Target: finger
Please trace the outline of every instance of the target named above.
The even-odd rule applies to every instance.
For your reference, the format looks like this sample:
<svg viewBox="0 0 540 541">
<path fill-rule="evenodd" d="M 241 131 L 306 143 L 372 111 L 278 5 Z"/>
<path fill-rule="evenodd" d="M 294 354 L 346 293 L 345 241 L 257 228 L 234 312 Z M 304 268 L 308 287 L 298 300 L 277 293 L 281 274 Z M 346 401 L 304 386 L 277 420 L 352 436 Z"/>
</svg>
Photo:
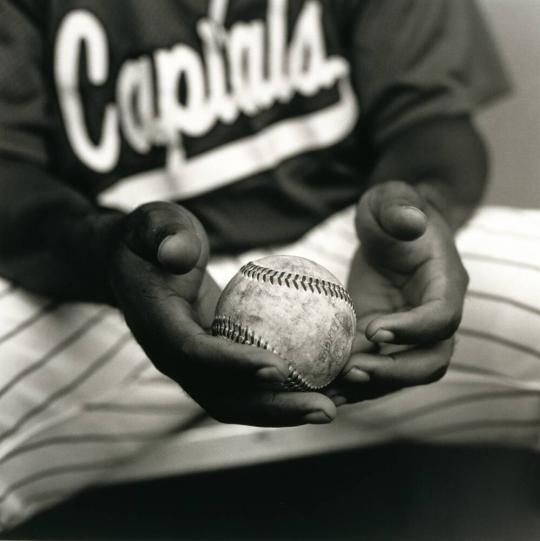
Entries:
<svg viewBox="0 0 540 541">
<path fill-rule="evenodd" d="M 458 329 L 462 316 L 462 307 L 450 305 L 442 300 L 434 300 L 407 311 L 393 313 L 376 319 L 369 324 L 366 330 L 366 337 L 373 342 L 378 343 L 413 344 L 427 344 L 450 338 Z"/>
<path fill-rule="evenodd" d="M 206 334 L 197 334 L 191 336 L 184 341 L 182 348 L 185 363 L 189 363 L 198 371 L 216 375 L 222 373 L 228 378 L 237 378 L 245 384 L 246 378 L 263 388 L 280 389 L 287 383 L 289 372 L 288 362 L 267 350 L 251 345 L 239 344 L 222 337 L 216 337 Z"/>
<path fill-rule="evenodd" d="M 372 187 L 362 198 L 359 204 L 356 223 L 360 239 L 364 241 L 373 236 L 383 238 L 388 242 L 393 240 L 410 241 L 420 237 L 425 232 L 427 225 L 427 218 L 423 211 L 424 203 L 421 197 L 409 184 L 399 181 L 391 181 Z"/>
<path fill-rule="evenodd" d="M 368 339 L 363 331 L 359 329 L 356 334 L 354 338 L 351 350 L 352 353 L 374 353 L 378 351 L 378 344 L 373 341 Z"/>
<path fill-rule="evenodd" d="M 381 314 L 371 319 L 366 327 L 366 337 L 376 343 L 420 344 L 429 343 L 449 338 L 456 332 L 462 317 L 464 298 L 468 283 L 468 277 L 457 255 L 452 262 L 450 256 L 445 265 L 440 263 L 424 265 L 423 272 L 418 272 L 409 282 L 407 287 L 414 291 L 422 292 L 419 304 L 409 309 L 386 314 Z"/>
<path fill-rule="evenodd" d="M 351 384 L 358 384 L 354 374 L 356 369 L 368 373 L 371 379 L 363 385 L 377 383 L 399 388 L 427 384 L 439 380 L 447 371 L 454 346 L 454 340 L 450 339 L 428 346 L 424 346 L 391 353 L 375 355 L 359 354 L 352 356 L 343 372 L 342 381 Z"/>
<path fill-rule="evenodd" d="M 201 244 L 195 234 L 189 230 L 185 229 L 166 236 L 160 243 L 157 252 L 157 260 L 163 268 L 170 272 L 177 274 L 183 274 L 189 271 L 197 265 L 201 252 Z"/>
<path fill-rule="evenodd" d="M 288 365 L 284 360 L 269 351 L 249 345 L 235 343 L 224 338 L 211 336 L 202 326 L 210 326 L 211 322 L 198 321 L 188 301 L 159 282 L 149 279 L 141 286 L 135 267 L 142 261 L 134 254 L 126 249 L 120 253 L 125 258 L 124 265 L 135 269 L 133 273 L 123 275 L 123 289 L 133 294 L 120 295 L 125 319 L 133 334 L 138 338 L 145 352 L 159 370 L 176 381 L 181 381 L 181 375 L 187 371 L 195 369 L 217 374 L 222 369 L 237 375 L 252 375 L 263 368 L 274 369 L 264 371 L 251 379 L 267 386 L 274 382 L 276 386 L 287 381 L 289 372 Z M 209 295 L 214 297 L 216 292 L 212 291 Z M 214 298 L 202 302 L 214 302 Z M 150 267 L 150 263 L 142 262 Z"/>
<path fill-rule="evenodd" d="M 178 274 L 184 274 L 196 266 L 204 263 L 207 258 L 207 243 L 204 231 L 196 218 L 184 208 L 173 203 L 161 202 L 155 202 L 140 206 L 136 210 L 126 217 L 125 228 L 125 240 L 131 250 L 148 261 L 160 264 L 166 271 Z"/>
<path fill-rule="evenodd" d="M 219 421 L 227 423 L 274 427 L 297 426 L 307 424 L 326 424 L 332 421 L 336 415 L 336 407 L 329 398 L 319 393 L 279 392 L 261 392 L 248 395 L 230 396 L 207 408 L 210 414 Z"/>
<path fill-rule="evenodd" d="M 381 382 L 373 382 L 368 385 L 364 385 L 352 384 L 346 381 L 339 381 L 334 388 L 329 391 L 331 393 L 330 397 L 334 404 L 337 408 L 346 405 L 379 398 L 395 392 L 403 388 L 398 385 L 394 385 Z"/>
<path fill-rule="evenodd" d="M 200 286 L 197 298 L 193 305 L 194 307 L 195 313 L 199 314 L 199 323 L 207 333 L 210 333 L 214 318 L 215 310 L 221 294 L 221 290 L 217 284 L 207 271 L 205 272 Z"/>
</svg>

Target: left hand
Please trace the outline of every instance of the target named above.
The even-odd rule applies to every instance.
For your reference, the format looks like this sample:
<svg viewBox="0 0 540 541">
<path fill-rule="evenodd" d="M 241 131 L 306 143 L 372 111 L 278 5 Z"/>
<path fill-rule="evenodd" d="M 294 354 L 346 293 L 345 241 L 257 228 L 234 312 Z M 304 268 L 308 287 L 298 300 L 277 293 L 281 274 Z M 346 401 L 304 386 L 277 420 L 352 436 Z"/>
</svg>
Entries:
<svg viewBox="0 0 540 541">
<path fill-rule="evenodd" d="M 361 244 L 353 260 L 348 287 L 354 303 L 358 319 L 358 328 L 351 357 L 341 374 L 328 391 L 337 405 L 378 397 L 405 387 L 425 384 L 438 380 L 446 373 L 453 350 L 453 336 L 460 322 L 468 278 L 457 251 L 452 232 L 442 216 L 425 201 L 413 187 L 403 182 L 393 181 L 377 185 L 366 192 L 359 202 L 356 219 L 356 226 Z"/>
</svg>

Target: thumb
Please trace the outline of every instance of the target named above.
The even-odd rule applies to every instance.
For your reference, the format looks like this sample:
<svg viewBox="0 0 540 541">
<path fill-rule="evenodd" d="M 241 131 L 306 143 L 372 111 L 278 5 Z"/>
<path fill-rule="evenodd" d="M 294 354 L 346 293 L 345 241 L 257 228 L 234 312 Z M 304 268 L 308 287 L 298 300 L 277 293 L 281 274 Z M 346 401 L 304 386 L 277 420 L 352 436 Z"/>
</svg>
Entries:
<svg viewBox="0 0 540 541">
<path fill-rule="evenodd" d="M 124 239 L 129 248 L 139 256 L 151 262 L 159 265 L 169 272 L 176 274 L 183 274 L 198 266 L 206 265 L 208 258 L 208 243 L 205 232 L 200 223 L 191 213 L 184 208 L 174 203 L 162 202 L 153 202 L 141 206 L 126 217 Z"/>
<path fill-rule="evenodd" d="M 365 193 L 359 204 L 356 223 L 360 240 L 364 236 L 378 233 L 402 241 L 412 241 L 423 235 L 427 226 L 427 218 L 423 211 L 425 203 L 419 193 L 410 185 L 402 181 L 389 181 L 373 187 Z"/>
</svg>

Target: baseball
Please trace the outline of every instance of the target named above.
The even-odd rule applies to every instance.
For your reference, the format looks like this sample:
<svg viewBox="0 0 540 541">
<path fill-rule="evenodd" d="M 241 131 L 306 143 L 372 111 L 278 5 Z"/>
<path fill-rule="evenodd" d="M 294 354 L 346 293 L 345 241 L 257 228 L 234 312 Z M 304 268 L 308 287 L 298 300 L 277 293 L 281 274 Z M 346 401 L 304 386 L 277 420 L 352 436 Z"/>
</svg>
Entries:
<svg viewBox="0 0 540 541">
<path fill-rule="evenodd" d="M 218 302 L 212 329 L 214 335 L 221 336 L 239 343 L 248 344 L 271 351 L 288 362 L 289 373 L 285 388 L 290 390 L 313 391 L 322 389 L 331 383 L 339 373 L 349 358 L 356 327 L 356 319 L 352 301 L 347 291 L 335 276 L 318 264 L 304 258 L 284 255 L 277 255 L 262 258 L 244 265 L 225 287 Z"/>
</svg>

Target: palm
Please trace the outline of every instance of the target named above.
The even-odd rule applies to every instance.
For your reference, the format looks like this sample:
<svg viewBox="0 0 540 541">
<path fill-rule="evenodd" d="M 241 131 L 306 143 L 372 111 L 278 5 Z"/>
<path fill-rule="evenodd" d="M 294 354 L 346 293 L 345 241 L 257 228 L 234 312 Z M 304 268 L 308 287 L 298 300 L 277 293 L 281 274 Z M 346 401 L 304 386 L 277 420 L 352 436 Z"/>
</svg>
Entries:
<svg viewBox="0 0 540 541">
<path fill-rule="evenodd" d="M 152 270 L 157 274 L 156 280 L 160 285 L 161 290 L 169 291 L 170 295 L 170 300 L 175 297 L 175 303 L 178 309 L 183 313 L 186 318 L 192 318 L 204 329 L 208 331 L 213 321 L 216 306 L 220 291 L 217 285 L 208 274 L 205 269 L 206 261 L 203 261 L 188 273 L 181 275 L 174 275 L 166 272 L 160 271 L 155 268 Z"/>
<path fill-rule="evenodd" d="M 291 426 L 299 424 L 329 422 L 335 415 L 335 405 L 323 394 L 275 392 L 288 378 L 288 367 L 281 358 L 266 350 L 239 344 L 209 334 L 220 292 L 218 287 L 206 271 L 208 259 L 208 244 L 204 230 L 195 217 L 182 208 L 171 203 L 156 202 L 141 207 L 128 216 L 124 225 L 124 240 L 116 248 L 111 266 L 112 286 L 117 302 L 133 334 L 155 366 L 178 383 L 212 416 L 225 422 L 271 426 Z"/>
<path fill-rule="evenodd" d="M 365 336 L 366 329 L 370 322 L 379 316 L 402 310 L 408 306 L 410 302 L 406 297 L 397 279 L 379 272 L 367 260 L 363 252 L 360 248 L 355 255 L 348 284 L 348 289 L 354 302 L 357 315 L 357 337 L 355 343 L 355 351 L 369 350 L 372 346 Z"/>
</svg>

